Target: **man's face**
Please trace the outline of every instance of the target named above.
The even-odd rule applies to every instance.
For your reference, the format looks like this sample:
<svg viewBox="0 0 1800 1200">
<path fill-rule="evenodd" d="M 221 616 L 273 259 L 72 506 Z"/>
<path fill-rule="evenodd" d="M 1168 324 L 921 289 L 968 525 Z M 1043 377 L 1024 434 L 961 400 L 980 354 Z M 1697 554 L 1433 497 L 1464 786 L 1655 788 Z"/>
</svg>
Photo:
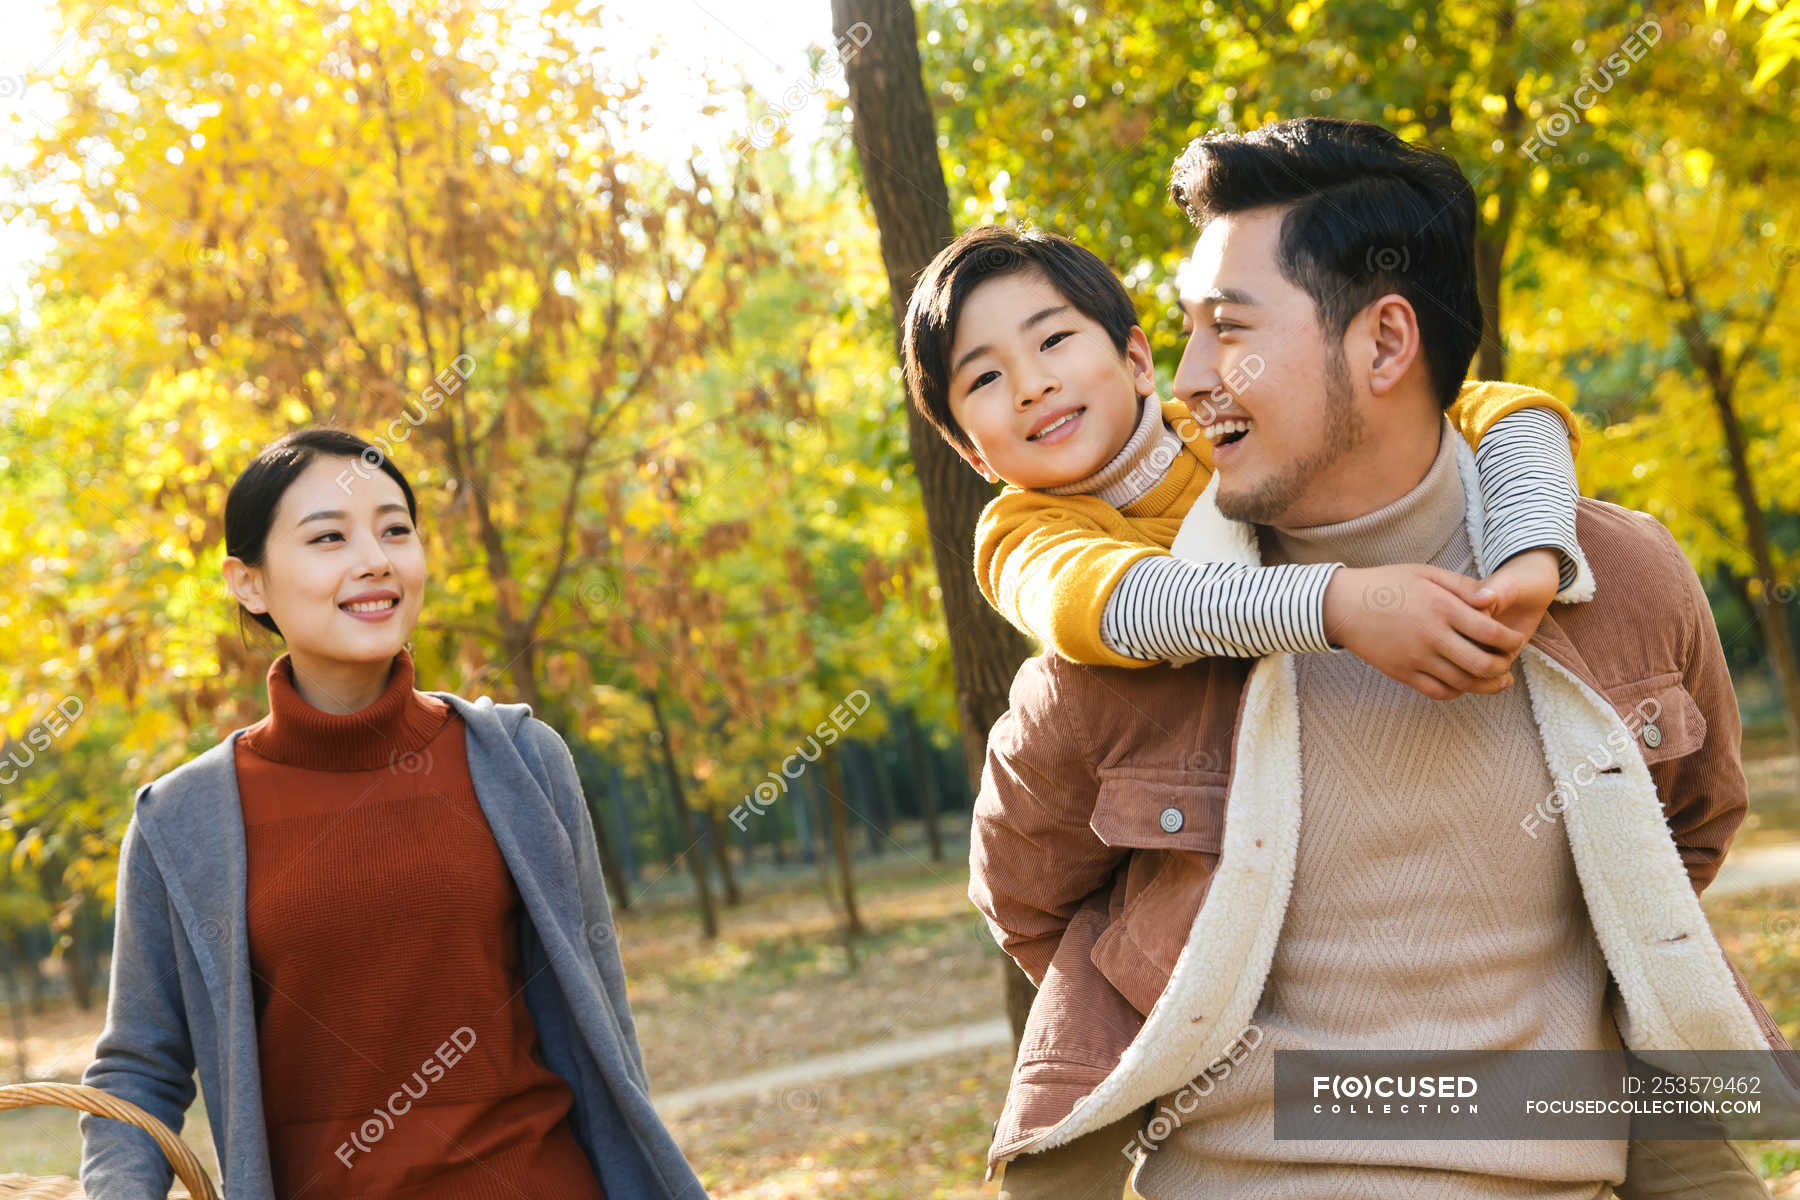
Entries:
<svg viewBox="0 0 1800 1200">
<path fill-rule="evenodd" d="M 1029 270 L 987 279 L 970 292 L 960 311 L 952 344 L 949 401 L 952 414 L 975 446 L 974 455 L 959 446 L 960 454 L 985 476 L 1031 490 L 1076 482 L 1104 466 L 1125 444 L 1137 424 L 1140 397 L 1151 394 L 1155 387 L 1147 340 L 1135 326 L 1122 356 L 1103 327 L 1071 304 L 1041 272 Z"/>
<path fill-rule="evenodd" d="M 1175 378 L 1175 391 L 1206 430 L 1219 480 L 1218 507 L 1225 516 L 1261 524 L 1306 525 L 1310 494 L 1333 485 L 1329 471 L 1355 448 L 1365 433 L 1340 342 L 1324 338 L 1311 296 L 1283 277 L 1276 260 L 1284 208 L 1263 208 L 1215 218 L 1204 227 L 1181 282 L 1180 299 L 1189 339 Z"/>
</svg>

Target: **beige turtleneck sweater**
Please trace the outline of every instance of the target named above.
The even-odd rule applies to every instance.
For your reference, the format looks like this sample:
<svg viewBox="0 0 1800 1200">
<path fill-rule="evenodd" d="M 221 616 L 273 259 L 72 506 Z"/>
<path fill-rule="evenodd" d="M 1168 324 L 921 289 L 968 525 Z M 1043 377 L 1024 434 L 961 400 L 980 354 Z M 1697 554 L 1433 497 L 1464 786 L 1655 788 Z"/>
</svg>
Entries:
<svg viewBox="0 0 1800 1200">
<path fill-rule="evenodd" d="M 1255 1018 L 1265 1038 L 1145 1161 L 1134 1183 L 1151 1200 L 1222 1196 L 1314 1200 L 1596 1200 L 1625 1175 L 1626 1141 L 1274 1141 L 1271 1064 L 1276 1050 L 1595 1050 L 1620 1048 L 1605 1003 L 1607 969 L 1591 927 L 1565 835 L 1525 837 L 1518 820 L 1553 787 L 1524 682 L 1495 695 L 1436 702 L 1388 678 L 1354 655 L 1296 656 L 1302 770 L 1302 821 L 1294 883 L 1282 931 Z M 1342 562 L 1359 567 L 1419 561 L 1468 575 L 1475 571 L 1451 429 L 1446 423 L 1437 456 L 1421 482 L 1392 504 L 1353 520 L 1322 526 L 1259 530 L 1265 562 Z"/>
<path fill-rule="evenodd" d="M 1140 397 L 1139 417 L 1132 433 L 1120 450 L 1105 464 L 1089 476 L 1068 484 L 1043 488 L 1044 493 L 1056 495 L 1093 495 L 1121 511 L 1144 499 L 1168 475 L 1170 467 L 1183 450 L 1183 439 L 1166 423 L 1161 403 L 1150 397 Z"/>
</svg>

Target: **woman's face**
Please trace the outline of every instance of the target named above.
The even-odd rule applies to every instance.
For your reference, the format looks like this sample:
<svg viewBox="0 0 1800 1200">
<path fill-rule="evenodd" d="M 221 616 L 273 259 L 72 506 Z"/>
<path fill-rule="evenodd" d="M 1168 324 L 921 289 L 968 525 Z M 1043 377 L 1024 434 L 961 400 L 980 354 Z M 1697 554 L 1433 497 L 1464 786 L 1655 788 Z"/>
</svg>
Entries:
<svg viewBox="0 0 1800 1200">
<path fill-rule="evenodd" d="M 390 659 L 404 647 L 420 616 L 426 574 L 424 550 L 399 485 L 381 470 L 357 470 L 357 459 L 321 455 L 286 488 L 273 517 L 261 566 L 245 567 L 235 558 L 227 560 L 227 576 L 234 592 L 251 612 L 267 612 L 280 628 L 290 653 L 331 661 L 363 663 Z"/>
</svg>

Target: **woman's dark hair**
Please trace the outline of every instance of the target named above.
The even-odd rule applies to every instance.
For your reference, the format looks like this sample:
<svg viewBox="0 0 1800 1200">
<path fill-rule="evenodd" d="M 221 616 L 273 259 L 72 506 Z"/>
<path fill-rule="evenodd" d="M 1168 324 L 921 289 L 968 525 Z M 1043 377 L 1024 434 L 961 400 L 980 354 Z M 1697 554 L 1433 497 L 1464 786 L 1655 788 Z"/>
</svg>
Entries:
<svg viewBox="0 0 1800 1200">
<path fill-rule="evenodd" d="M 1326 336 L 1340 340 L 1351 319 L 1381 295 L 1395 293 L 1407 299 L 1415 313 L 1432 388 L 1444 408 L 1453 403 L 1482 337 L 1483 320 L 1475 272 L 1476 198 L 1456 160 L 1438 150 L 1405 142 L 1387 129 L 1369 122 L 1298 117 L 1241 134 L 1210 133 L 1191 142 L 1172 168 L 1171 195 L 1198 226 L 1221 215 L 1270 206 L 1291 205 L 1282 223 L 1277 260 L 1281 275 L 1310 295 Z"/>
<path fill-rule="evenodd" d="M 1120 280 L 1100 258 L 1071 240 L 1053 234 L 988 225 L 972 229 L 944 248 L 925 269 L 913 290 L 902 332 L 902 357 L 909 391 L 919 412 L 951 443 L 973 451 L 973 445 L 953 415 L 948 401 L 950 356 L 960 312 L 970 292 L 988 279 L 1029 271 L 1040 272 L 1067 302 L 1105 329 L 1121 357 L 1125 355 L 1130 332 L 1138 323 L 1131 299 Z"/>
<path fill-rule="evenodd" d="M 267 538 L 280 500 L 288 488 L 318 457 L 345 457 L 361 460 L 353 470 L 366 478 L 372 470 L 380 470 L 396 482 L 402 492 L 412 521 L 417 522 L 416 500 L 407 480 L 386 454 L 364 439 L 343 429 L 312 427 L 290 433 L 265 447 L 233 483 L 226 498 L 225 515 L 226 554 L 254 567 L 263 563 Z M 239 604 L 240 627 L 245 614 L 278 636 L 281 632 L 268 613 L 249 613 Z"/>
</svg>

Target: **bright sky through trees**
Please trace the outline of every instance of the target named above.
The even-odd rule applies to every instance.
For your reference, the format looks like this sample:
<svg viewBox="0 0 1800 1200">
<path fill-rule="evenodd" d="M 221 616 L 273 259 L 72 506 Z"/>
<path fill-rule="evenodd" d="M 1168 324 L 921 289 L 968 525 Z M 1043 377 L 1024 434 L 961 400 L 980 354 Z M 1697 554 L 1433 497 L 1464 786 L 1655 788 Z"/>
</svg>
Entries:
<svg viewBox="0 0 1800 1200">
<path fill-rule="evenodd" d="M 730 147 L 750 131 L 719 126 L 725 118 L 679 117 L 683 94 L 692 94 L 692 82 L 701 71 L 723 80 L 744 79 L 770 104 L 795 83 L 811 79 L 810 52 L 832 46 L 830 14 L 826 0 L 668 0 L 664 3 L 603 5 L 607 25 L 624 36 L 599 50 L 603 56 L 622 58 L 644 72 L 660 121 L 651 151 L 677 154 L 691 145 Z M 79 52 L 79 32 L 61 28 L 52 0 L 8 0 L 6 37 L 0 40 L 0 196 L 18 196 L 33 183 L 18 174 L 26 138 L 45 132 L 62 109 L 46 78 Z M 50 249 L 44 237 L 20 221 L 0 222 L 0 314 L 32 306 L 26 287 L 31 265 Z M 795 109 L 788 120 L 789 132 L 799 140 L 810 139 L 823 121 L 825 97 Z M 832 94 L 841 94 L 841 75 L 831 75 L 824 84 Z M 520 0 L 521 14 L 533 10 L 532 0 Z"/>
</svg>

